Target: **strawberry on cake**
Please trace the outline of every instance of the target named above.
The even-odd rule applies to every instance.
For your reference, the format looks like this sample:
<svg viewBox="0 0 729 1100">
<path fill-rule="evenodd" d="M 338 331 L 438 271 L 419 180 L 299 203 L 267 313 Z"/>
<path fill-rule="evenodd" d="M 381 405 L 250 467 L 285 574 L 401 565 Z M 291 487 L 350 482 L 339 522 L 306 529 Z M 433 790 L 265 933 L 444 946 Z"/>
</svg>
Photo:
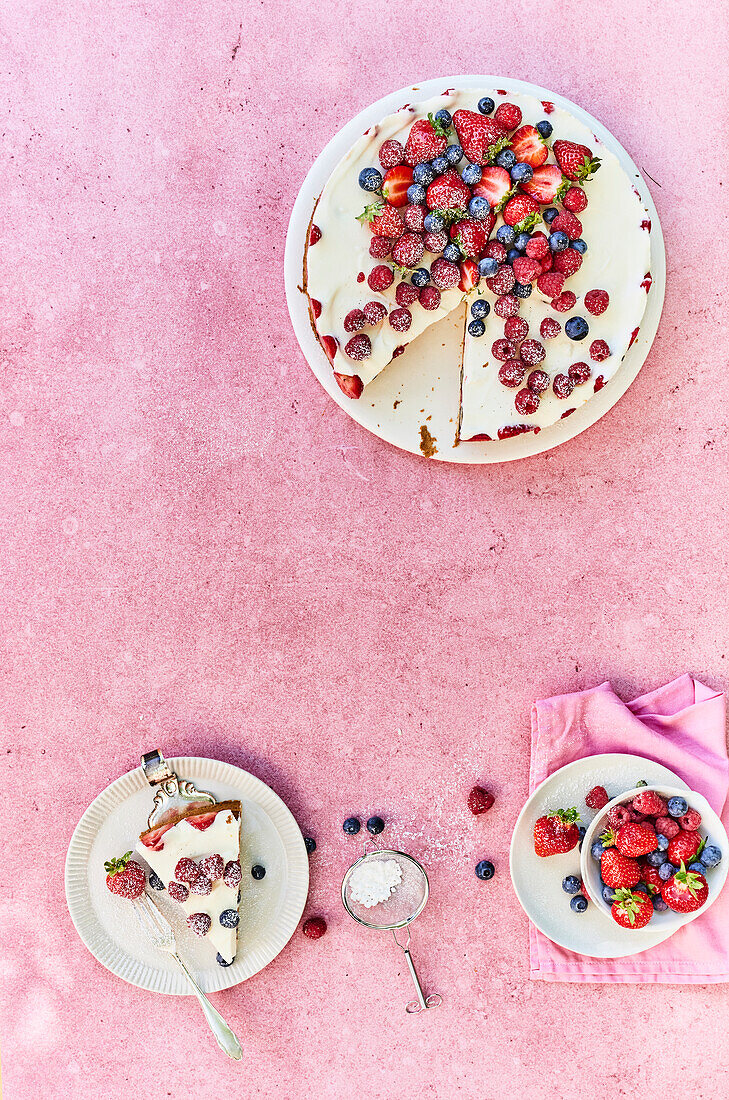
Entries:
<svg viewBox="0 0 729 1100">
<path fill-rule="evenodd" d="M 186 914 L 188 927 L 197 935 L 204 937 L 216 954 L 218 965 L 227 966 L 233 962 L 237 949 L 239 889 L 241 880 L 240 847 L 241 802 L 233 800 L 213 804 L 201 803 L 176 812 L 166 821 L 142 833 L 136 848 L 151 868 L 150 885 L 160 890 L 164 889 Z"/>
<path fill-rule="evenodd" d="M 404 348 L 440 319 L 462 308 L 464 334 L 456 441 L 498 440 L 526 431 L 537 432 L 575 410 L 610 380 L 637 334 L 650 292 L 650 220 L 636 189 L 613 153 L 568 111 L 528 95 L 452 89 L 419 105 L 407 105 L 367 131 L 337 165 L 315 204 L 304 252 L 303 289 L 307 296 L 312 328 L 344 393 L 354 400 Z"/>
</svg>

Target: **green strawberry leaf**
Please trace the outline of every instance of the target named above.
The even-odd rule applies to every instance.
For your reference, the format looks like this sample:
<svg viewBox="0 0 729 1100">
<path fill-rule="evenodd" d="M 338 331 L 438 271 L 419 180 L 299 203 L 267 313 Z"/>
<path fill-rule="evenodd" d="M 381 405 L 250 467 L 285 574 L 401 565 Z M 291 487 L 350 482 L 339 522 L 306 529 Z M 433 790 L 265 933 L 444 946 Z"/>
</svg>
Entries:
<svg viewBox="0 0 729 1100">
<path fill-rule="evenodd" d="M 567 191 L 572 184 L 570 180 L 563 176 L 563 180 L 554 197 L 554 202 L 562 202 Z"/>
<path fill-rule="evenodd" d="M 500 152 L 509 147 L 511 143 L 511 139 L 507 134 L 496 142 L 488 147 L 487 154 L 487 160 L 489 165 L 492 165 L 495 161 Z"/>
<path fill-rule="evenodd" d="M 542 219 L 542 215 L 540 211 L 534 211 L 528 215 L 513 227 L 516 233 L 525 232 L 531 232 Z"/>
<path fill-rule="evenodd" d="M 510 199 L 517 193 L 518 189 L 517 185 L 514 185 L 503 197 L 499 203 L 494 208 L 494 212 L 498 213 L 503 210 Z"/>
<path fill-rule="evenodd" d="M 363 222 L 371 222 L 383 211 L 385 204 L 382 202 L 377 202 L 364 207 L 363 212 L 359 215 L 357 215 L 357 220 Z"/>
<path fill-rule="evenodd" d="M 123 872 L 125 869 L 129 860 L 132 855 L 132 851 L 130 850 L 122 856 L 113 858 L 104 863 L 104 868 L 108 875 L 112 877 Z"/>
<path fill-rule="evenodd" d="M 452 128 L 451 126 L 446 126 L 434 117 L 433 113 L 428 113 L 428 119 L 433 129 L 438 136 L 447 138 Z"/>
</svg>

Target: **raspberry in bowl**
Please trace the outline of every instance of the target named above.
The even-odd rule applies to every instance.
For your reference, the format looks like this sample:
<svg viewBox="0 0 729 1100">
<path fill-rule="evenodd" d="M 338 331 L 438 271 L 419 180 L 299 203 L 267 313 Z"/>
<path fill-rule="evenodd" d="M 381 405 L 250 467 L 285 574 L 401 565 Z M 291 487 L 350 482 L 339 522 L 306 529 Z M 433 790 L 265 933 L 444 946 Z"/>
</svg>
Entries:
<svg viewBox="0 0 729 1100">
<path fill-rule="evenodd" d="M 659 926 L 669 933 L 694 919 L 712 904 L 724 885 L 729 867 L 729 843 L 722 822 L 704 797 L 687 789 L 643 785 L 623 793 L 605 804 L 587 828 L 581 851 L 581 874 L 585 891 L 600 912 L 632 935 L 647 925 Z"/>
</svg>

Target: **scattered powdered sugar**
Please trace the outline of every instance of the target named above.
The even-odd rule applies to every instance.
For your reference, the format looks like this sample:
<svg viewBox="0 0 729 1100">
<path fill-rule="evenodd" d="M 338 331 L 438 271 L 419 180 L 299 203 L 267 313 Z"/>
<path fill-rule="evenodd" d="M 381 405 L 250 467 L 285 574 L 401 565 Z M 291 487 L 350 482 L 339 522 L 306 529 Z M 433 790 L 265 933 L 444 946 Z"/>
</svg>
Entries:
<svg viewBox="0 0 729 1100">
<path fill-rule="evenodd" d="M 352 899 L 360 903 L 366 908 L 371 908 L 376 905 L 387 900 L 396 890 L 402 879 L 402 870 L 400 864 L 395 860 L 366 860 L 358 867 L 353 872 L 350 879 L 350 891 Z"/>
</svg>

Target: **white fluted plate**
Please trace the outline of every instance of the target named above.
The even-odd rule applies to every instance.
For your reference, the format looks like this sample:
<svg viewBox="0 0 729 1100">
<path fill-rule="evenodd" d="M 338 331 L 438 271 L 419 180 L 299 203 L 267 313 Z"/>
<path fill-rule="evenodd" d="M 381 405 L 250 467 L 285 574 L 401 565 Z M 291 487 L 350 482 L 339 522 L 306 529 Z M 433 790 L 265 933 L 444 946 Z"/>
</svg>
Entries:
<svg viewBox="0 0 729 1100">
<path fill-rule="evenodd" d="M 219 800 L 236 798 L 242 801 L 241 863 L 243 871 L 238 954 L 232 966 L 220 967 L 206 942 L 188 931 L 181 910 L 162 892 L 151 891 L 173 926 L 180 952 L 207 993 L 233 987 L 260 971 L 280 953 L 296 929 L 307 898 L 309 879 L 308 858 L 300 829 L 286 804 L 260 779 L 231 764 L 205 758 L 172 758 L 169 763 L 181 778 L 192 780 L 201 790 L 210 792 Z M 161 993 L 182 995 L 190 992 L 175 963 L 147 941 L 139 927 L 131 904 L 106 890 L 104 861 L 132 849 L 152 810 L 153 793 L 140 767 L 115 780 L 87 807 L 72 836 L 66 860 L 65 887 L 70 914 L 79 935 L 93 956 L 112 973 L 136 986 Z M 266 878 L 254 881 L 249 872 L 254 863 L 266 867 Z"/>
</svg>

